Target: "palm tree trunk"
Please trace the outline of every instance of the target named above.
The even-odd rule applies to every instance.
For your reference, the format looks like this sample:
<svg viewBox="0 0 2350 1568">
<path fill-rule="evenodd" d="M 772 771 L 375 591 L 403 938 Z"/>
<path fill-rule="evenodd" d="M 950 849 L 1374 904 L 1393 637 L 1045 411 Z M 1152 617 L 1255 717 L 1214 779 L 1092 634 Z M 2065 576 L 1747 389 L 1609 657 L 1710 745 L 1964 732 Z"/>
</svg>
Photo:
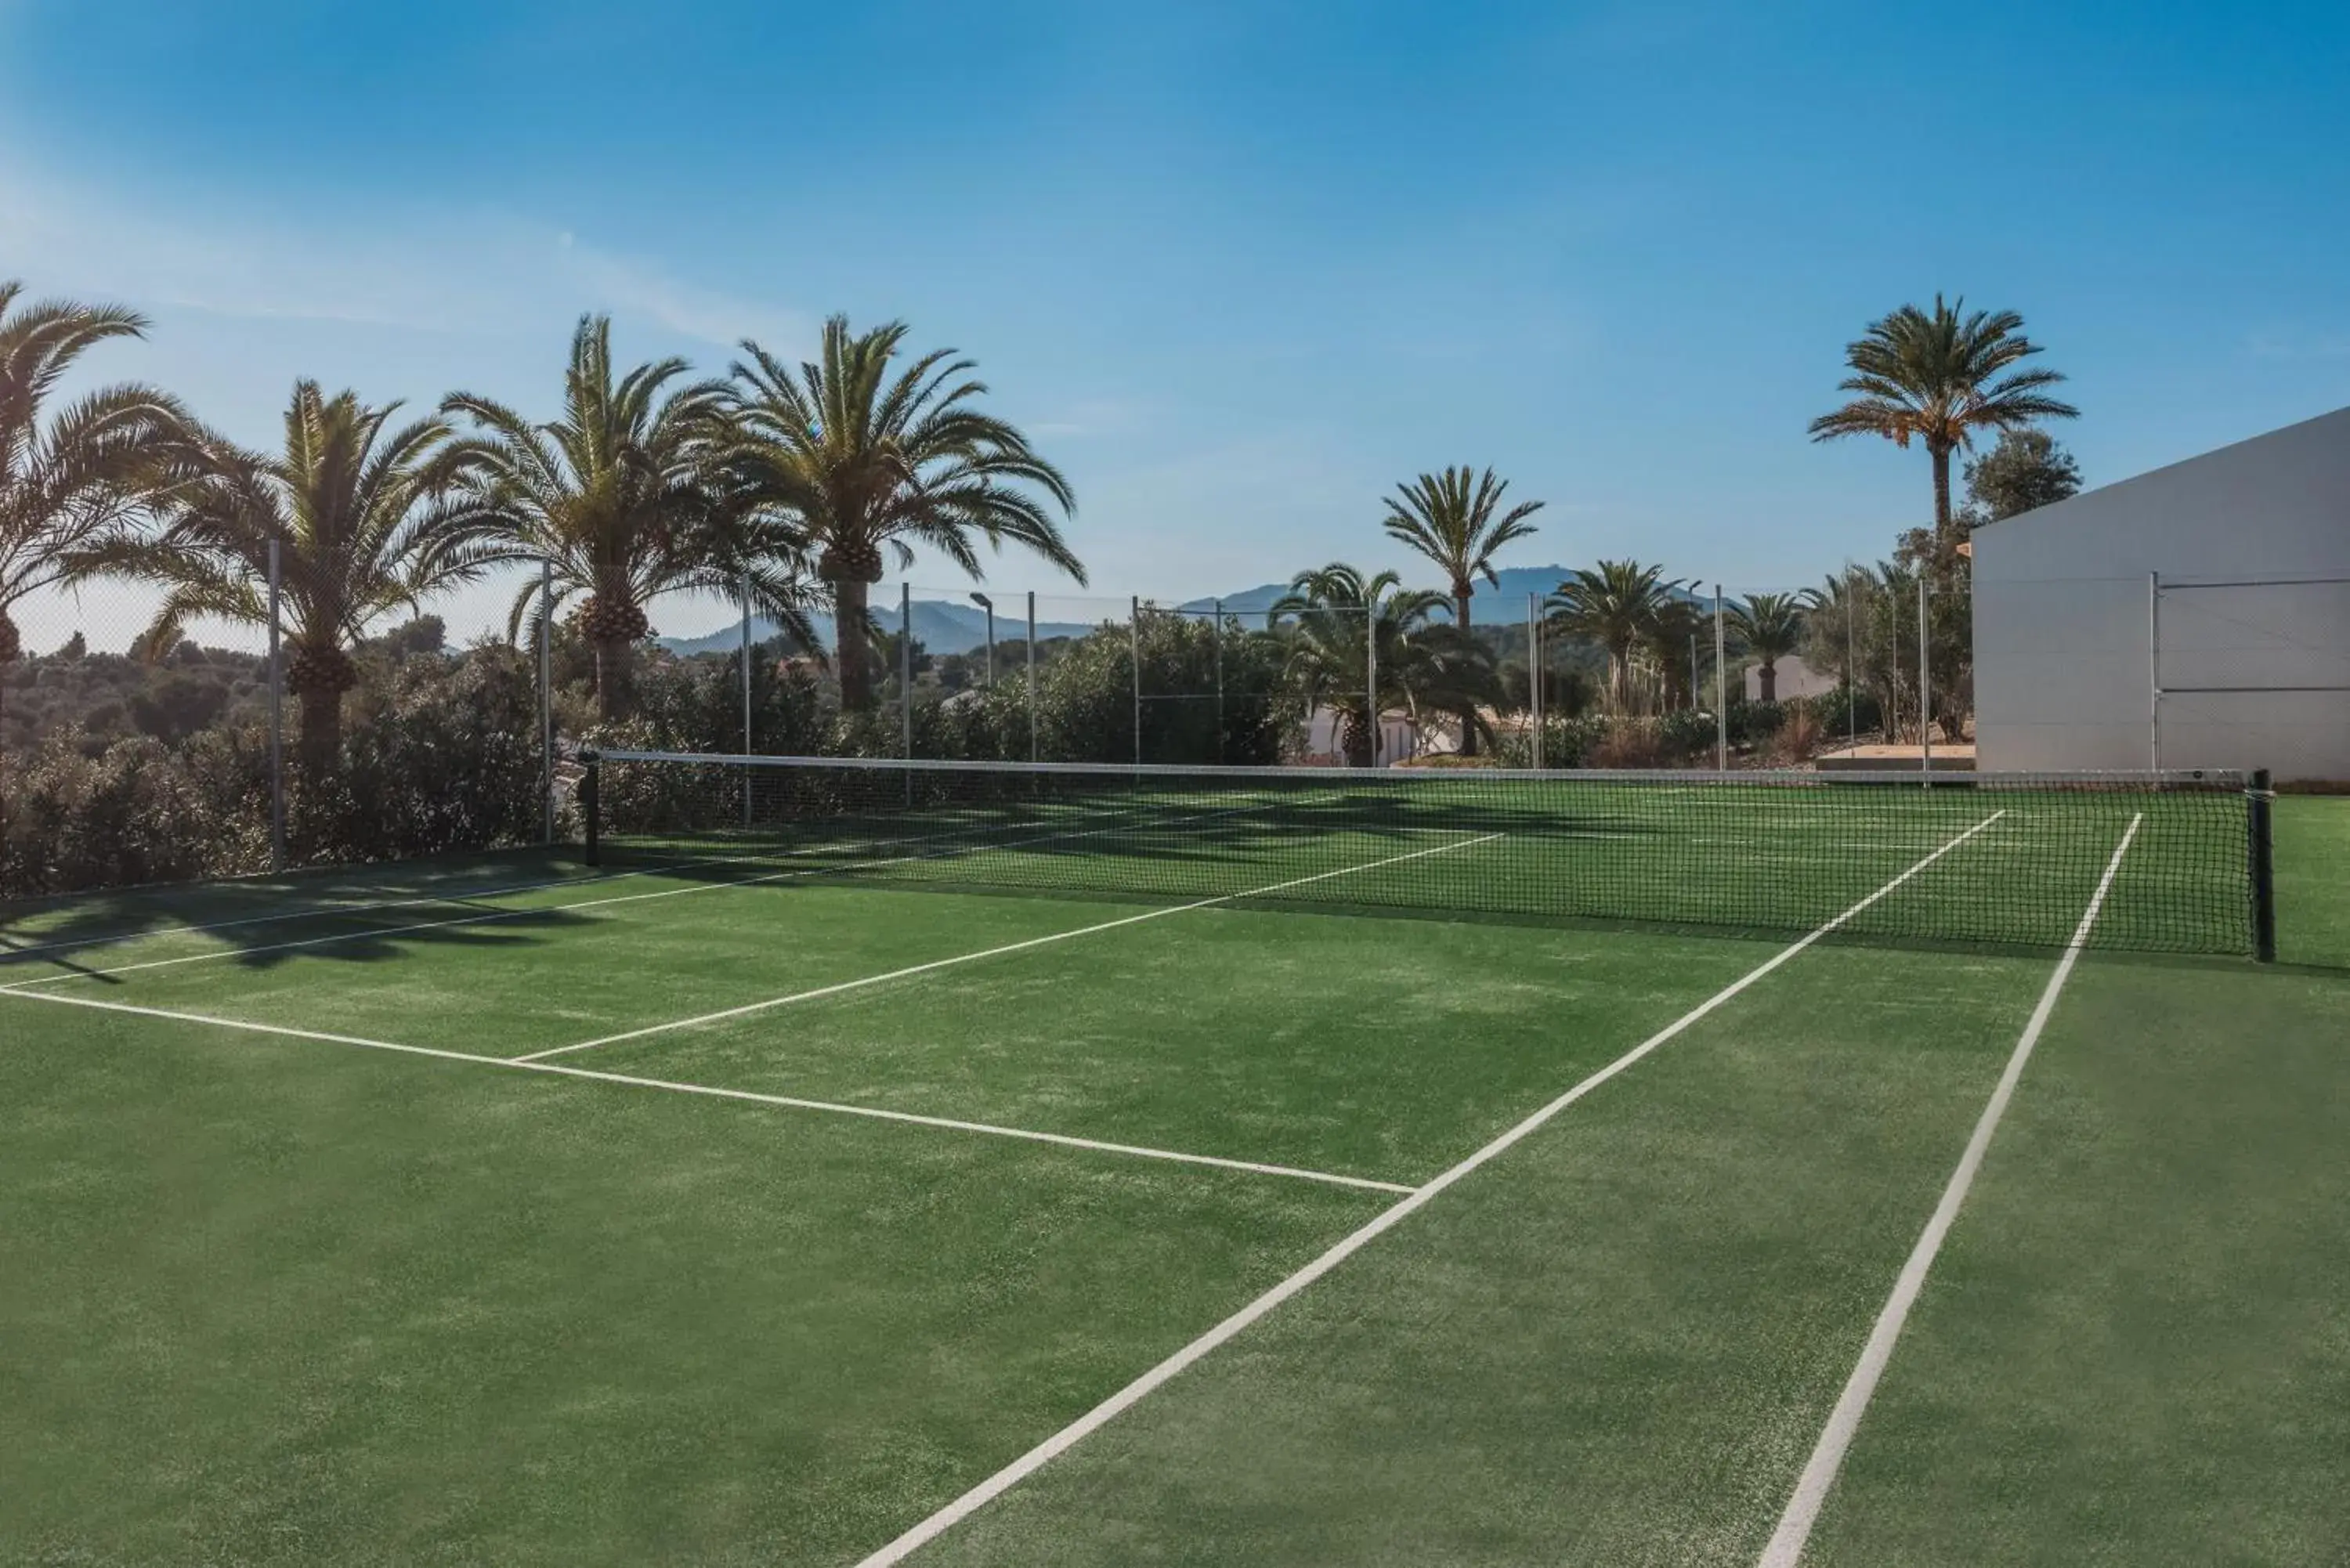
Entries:
<svg viewBox="0 0 2350 1568">
<path fill-rule="evenodd" d="M 1340 744 L 1347 764 L 1352 767 L 1367 768 L 1373 764 L 1371 743 L 1374 730 L 1360 710 L 1348 709 L 1341 714 Z"/>
<path fill-rule="evenodd" d="M 340 737 L 340 691 L 317 685 L 306 686 L 298 694 L 298 730 L 297 763 L 311 778 L 322 778 L 333 771 L 338 760 Z"/>
<path fill-rule="evenodd" d="M 836 659 L 844 711 L 859 712 L 872 706 L 873 697 L 866 634 L 868 585 L 862 581 L 846 578 L 834 582 Z"/>
<path fill-rule="evenodd" d="M 1759 685 L 1761 701 L 1765 703 L 1775 702 L 1775 659 L 1766 659 L 1759 665 Z"/>
<path fill-rule="evenodd" d="M 1473 584 L 1464 579 L 1456 579 L 1452 585 L 1456 624 L 1465 643 L 1469 639 L 1471 623 L 1471 609 Z M 1460 754 L 1465 758 L 1477 755 L 1476 716 L 1473 703 L 1464 703 L 1459 714 L 1461 729 Z"/>
<path fill-rule="evenodd" d="M 626 716 L 629 707 L 631 648 L 627 641 L 599 640 L 592 642 L 598 718 L 608 723 Z"/>
<path fill-rule="evenodd" d="M 1951 451 L 1945 447 L 1934 446 L 1929 448 L 1934 491 L 1935 511 L 1935 535 L 1938 546 L 1949 535 L 1952 521 L 1950 485 Z"/>
</svg>

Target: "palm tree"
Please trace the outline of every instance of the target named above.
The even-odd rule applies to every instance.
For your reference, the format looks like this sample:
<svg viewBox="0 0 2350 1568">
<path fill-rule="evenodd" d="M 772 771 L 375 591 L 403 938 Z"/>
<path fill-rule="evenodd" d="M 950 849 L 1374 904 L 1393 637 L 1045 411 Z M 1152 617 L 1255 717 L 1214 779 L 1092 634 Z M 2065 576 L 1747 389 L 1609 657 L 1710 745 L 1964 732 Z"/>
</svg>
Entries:
<svg viewBox="0 0 2350 1568">
<path fill-rule="evenodd" d="M 1023 545 L 1083 584 L 1086 572 L 1065 541 L 1050 509 L 1068 516 L 1076 504 L 1069 484 L 1014 426 L 972 406 L 988 389 L 965 376 L 975 365 L 949 348 L 920 355 L 899 369 L 896 361 L 909 328 L 896 321 L 858 335 L 839 315 L 826 322 L 818 358 L 795 369 L 747 339 L 726 406 L 739 434 L 726 462 L 743 495 L 796 522 L 832 602 L 843 704 L 853 711 L 871 706 L 874 690 L 865 638 L 869 587 L 882 577 L 886 546 L 903 568 L 917 543 L 936 549 L 974 579 L 984 576 L 974 540 Z"/>
<path fill-rule="evenodd" d="M 463 391 L 443 400 L 442 411 L 468 415 L 480 432 L 466 443 L 468 482 L 482 513 L 477 531 L 487 561 L 550 562 L 556 604 L 584 596 L 579 626 L 593 651 L 599 716 L 607 722 L 625 715 L 630 704 L 629 653 L 651 629 L 645 606 L 663 593 L 691 589 L 733 597 L 747 583 L 753 605 L 802 641 L 812 640 L 804 585 L 796 577 L 799 535 L 787 523 L 729 486 L 721 461 L 732 439 L 723 416 L 724 383 L 706 380 L 668 389 L 690 367 L 675 357 L 641 365 L 615 379 L 608 317 L 583 316 L 572 338 L 562 418 L 534 424 L 506 404 Z M 539 585 L 528 581 L 517 593 L 510 627 L 517 634 L 536 605 Z"/>
<path fill-rule="evenodd" d="M 1758 661 L 1761 701 L 1776 701 L 1776 662 L 1796 651 L 1803 639 L 1805 617 L 1797 594 L 1762 592 L 1727 607 L 1728 628 L 1736 635 L 1742 648 Z"/>
<path fill-rule="evenodd" d="M 1711 610 L 1697 599 L 1669 593 L 1659 603 L 1634 645 L 1647 651 L 1662 677 L 1666 710 L 1697 706 L 1696 674 L 1690 660 L 1691 639 L 1701 639 L 1710 649 L 1711 639 Z"/>
<path fill-rule="evenodd" d="M 144 337 L 147 322 L 128 309 L 61 301 L 38 302 L 11 314 L 22 284 L 0 280 L 0 667 L 22 654 L 21 633 L 10 613 L 13 607 L 72 577 L 83 550 L 149 505 L 162 468 L 189 422 L 185 410 L 167 394 L 139 385 L 114 385 L 96 390 L 58 410 L 43 427 L 44 405 L 85 351 L 110 338 Z"/>
<path fill-rule="evenodd" d="M 1952 525 L 1950 475 L 1951 453 L 1970 445 L 1974 431 L 2021 429 L 2038 420 L 2077 417 L 2078 410 L 2043 393 L 2066 379 L 2059 372 L 2043 369 L 2012 370 L 2020 361 L 2042 350 L 2022 335 L 2023 318 L 2014 311 L 1961 313 L 1964 299 L 1946 303 L 1938 293 L 1931 314 L 1908 304 L 1868 326 L 1863 337 L 1846 346 L 1846 358 L 1852 374 L 1838 384 L 1842 390 L 1861 394 L 1846 405 L 1814 420 L 1808 428 L 1814 441 L 1858 434 L 1882 436 L 1906 450 L 1914 438 L 1924 444 L 1931 461 L 1937 536 L 1948 536 Z"/>
<path fill-rule="evenodd" d="M 164 599 L 140 642 L 151 659 L 178 645 L 188 620 L 209 617 L 266 627 L 270 546 L 278 546 L 283 621 L 289 644 L 285 680 L 299 700 L 299 760 L 314 778 L 332 767 L 339 751 L 341 695 L 358 682 L 348 648 L 386 615 L 476 575 L 485 557 L 466 537 L 480 518 L 473 500 L 455 491 L 468 458 L 443 421 L 429 418 L 387 431 L 399 403 L 369 408 L 347 390 L 328 400 L 314 381 L 297 381 L 285 420 L 284 451 L 275 456 L 248 452 L 211 432 L 192 429 L 152 530 L 122 529 L 87 554 L 85 569 L 151 579 L 165 587 Z"/>
<path fill-rule="evenodd" d="M 1508 482 L 1498 480 L 1490 467 L 1479 477 L 1462 465 L 1398 486 L 1398 496 L 1387 498 L 1386 532 L 1434 563 L 1446 576 L 1452 603 L 1454 625 L 1465 634 L 1470 628 L 1474 579 L 1482 575 L 1490 585 L 1499 587 L 1492 558 L 1501 547 L 1533 535 L 1537 530 L 1527 519 L 1544 504 L 1540 501 L 1524 502 L 1502 514 L 1500 510 Z M 1473 710 L 1462 710 L 1462 755 L 1474 755 L 1476 722 Z"/>
<path fill-rule="evenodd" d="M 1415 714 L 1427 708 L 1470 708 L 1492 696 L 1491 656 L 1456 628 L 1432 621 L 1433 613 L 1447 602 L 1440 592 L 1404 588 L 1392 570 L 1367 576 L 1352 566 L 1335 564 L 1299 575 L 1268 610 L 1273 630 L 1284 648 L 1285 676 L 1306 708 L 1325 708 L 1338 716 L 1340 749 L 1353 766 L 1374 764 L 1378 714 L 1398 706 Z M 1376 646 L 1378 690 L 1374 700 L 1368 691 L 1372 647 Z"/>
<path fill-rule="evenodd" d="M 1550 622 L 1563 631 L 1598 645 L 1608 656 L 1610 704 L 1620 713 L 1630 707 L 1630 661 L 1633 649 L 1649 632 L 1662 608 L 1678 596 L 1679 583 L 1662 578 L 1662 567 L 1628 561 L 1600 561 L 1596 568 L 1576 569 L 1547 600 Z"/>
</svg>

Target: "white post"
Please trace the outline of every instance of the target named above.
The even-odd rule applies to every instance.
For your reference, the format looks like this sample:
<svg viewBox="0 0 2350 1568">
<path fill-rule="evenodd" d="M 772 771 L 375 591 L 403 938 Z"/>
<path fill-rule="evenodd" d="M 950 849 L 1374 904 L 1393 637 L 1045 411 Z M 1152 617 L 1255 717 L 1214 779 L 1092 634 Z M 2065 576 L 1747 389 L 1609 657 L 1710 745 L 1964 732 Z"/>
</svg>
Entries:
<svg viewBox="0 0 2350 1568">
<path fill-rule="evenodd" d="M 1129 638 L 1133 691 L 1133 758 L 1138 766 L 1142 761 L 1142 705 L 1141 666 L 1139 648 L 1139 596 L 1130 597 Z"/>
<path fill-rule="evenodd" d="M 1714 586 L 1714 645 L 1717 721 L 1717 771 L 1727 772 L 1727 725 L 1725 637 L 1724 610 L 1721 586 L 1717 582 Z"/>
<path fill-rule="evenodd" d="M 984 607 L 986 618 L 986 684 L 991 693 L 996 680 L 996 644 L 994 613 L 992 598 Z"/>
<path fill-rule="evenodd" d="M 901 583 L 900 651 L 902 754 L 910 760 L 913 754 L 913 728 L 911 711 L 911 693 L 913 679 L 910 593 L 910 583 Z M 909 774 L 909 787 L 910 791 L 912 776 Z"/>
<path fill-rule="evenodd" d="M 2150 766 L 2158 774 L 2162 768 L 2160 707 L 2162 694 L 2159 669 L 2159 611 L 2160 591 L 2158 572 L 2148 572 L 2149 675 Z"/>
<path fill-rule="evenodd" d="M 270 853 L 272 875 L 284 871 L 286 858 L 282 708 L 283 686 L 283 663 L 281 654 L 281 624 L 282 581 L 280 541 L 273 537 L 269 542 L 267 557 L 269 744 L 271 791 Z"/>
<path fill-rule="evenodd" d="M 556 743 L 552 702 L 551 654 L 552 594 L 552 557 L 542 557 L 538 639 L 539 697 L 543 765 L 542 770 L 543 841 L 551 846 L 555 835 L 555 805 L 554 779 Z"/>
<path fill-rule="evenodd" d="M 1700 679 L 1700 668 L 1697 633 L 1692 632 L 1690 637 L 1690 700 L 1694 708 Z"/>
<path fill-rule="evenodd" d="M 1377 767 L 1379 762 L 1381 713 L 1378 690 L 1377 618 L 1376 605 L 1367 582 L 1366 623 L 1367 643 L 1367 711 L 1369 732 L 1368 743 L 1370 765 Z"/>
<path fill-rule="evenodd" d="M 1037 729 L 1036 629 L 1035 593 L 1032 590 L 1026 593 L 1026 701 L 1030 732 L 1031 763 L 1038 761 L 1039 746 Z"/>
<path fill-rule="evenodd" d="M 1855 620 L 1857 595 L 1855 576 L 1848 563 L 1846 569 L 1845 594 L 1847 608 L 1847 659 L 1846 674 L 1847 713 L 1848 749 L 1856 750 L 1856 716 L 1857 678 Z"/>
<path fill-rule="evenodd" d="M 1931 754 L 1930 680 L 1929 663 L 1928 618 L 1928 581 L 1921 569 L 1918 586 L 1918 641 L 1921 762 L 1924 787 L 1930 788 Z"/>
</svg>

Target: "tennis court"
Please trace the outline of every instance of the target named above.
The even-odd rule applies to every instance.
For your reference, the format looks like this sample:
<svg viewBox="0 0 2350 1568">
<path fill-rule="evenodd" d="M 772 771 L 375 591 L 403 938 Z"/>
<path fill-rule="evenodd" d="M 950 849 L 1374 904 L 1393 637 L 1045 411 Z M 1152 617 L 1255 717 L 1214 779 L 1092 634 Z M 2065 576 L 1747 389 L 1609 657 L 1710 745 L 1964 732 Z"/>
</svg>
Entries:
<svg viewBox="0 0 2350 1568">
<path fill-rule="evenodd" d="M 0 913 L 0 1557 L 37 1562 L 1230 1563 L 2327 1562 L 2348 1547 L 2350 1327 L 2338 1129 L 2350 1033 L 2350 802 L 2278 803 L 2274 965 L 2251 961 L 2268 916 L 2243 779 L 1985 781 L 1970 788 L 1657 779 L 1430 778 L 752 763 L 607 754 L 585 848 L 14 907 Z"/>
</svg>

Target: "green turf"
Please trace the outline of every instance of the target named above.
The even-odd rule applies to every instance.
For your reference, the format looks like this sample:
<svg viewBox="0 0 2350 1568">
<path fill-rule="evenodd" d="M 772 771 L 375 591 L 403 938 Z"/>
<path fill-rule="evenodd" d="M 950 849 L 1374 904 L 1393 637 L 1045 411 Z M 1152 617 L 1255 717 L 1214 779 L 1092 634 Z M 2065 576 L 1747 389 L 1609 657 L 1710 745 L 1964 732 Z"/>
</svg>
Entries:
<svg viewBox="0 0 2350 1568">
<path fill-rule="evenodd" d="M 1394 1200 L 1378 1192 L 0 997 L 0 1562 L 851 1563 L 1045 1437 Z M 2048 954 L 1820 945 L 1717 1011 L 923 1554 L 922 1563 L 1751 1563 L 2053 961 Z M 2085 964 L 1948 1254 L 1959 1290 L 1930 1290 L 1821 1528 L 1822 1562 L 1922 1562 L 2096 1559 L 2091 1454 L 2124 1456 L 2098 1494 L 2147 1524 L 2114 1532 L 2145 1561 L 2189 1561 L 2233 1527 L 2278 1562 L 2326 1562 L 2344 1350 L 2339 1174 L 2318 1134 L 2341 1095 L 2344 802 L 2280 807 L 2282 966 L 2139 959 Z M 1528 921 L 1447 921 L 1399 867 L 1331 878 L 1408 919 L 1226 905 L 1179 912 L 561 1060 L 613 1071 L 1409 1182 L 1423 1179 L 1778 950 L 1779 942 Z M 1043 898 L 1048 870 L 1080 884 L 1139 867 L 1101 846 L 1007 862 L 1024 877 L 823 875 L 832 858 L 593 878 L 560 857 L 522 857 L 57 902 L 0 914 L 0 947 L 85 943 L 0 961 L 0 979 L 68 996 L 505 1056 L 1153 912 L 1177 889 L 1138 876 L 1114 898 Z M 2126 817 L 2094 856 L 2033 857 L 2045 835 L 1979 836 L 1878 906 L 1885 931 L 1925 928 L 2006 880 L 2071 924 Z M 1931 846 L 1842 834 L 1843 859 L 1773 896 L 1811 903 L 1879 884 Z M 1296 860 L 1254 835 L 1181 852 L 1195 897 Z M 1521 880 L 1592 866 L 1559 839 L 1416 861 Z M 1348 828 L 1300 851 L 1350 868 L 1456 837 Z M 2115 907 L 2161 920 L 2169 857 L 2125 863 Z M 2151 1343 L 2193 1371 L 2174 1432 L 2142 1351 Z M 1800 863 L 1818 846 L 1799 835 L 1754 861 Z"/>
</svg>

